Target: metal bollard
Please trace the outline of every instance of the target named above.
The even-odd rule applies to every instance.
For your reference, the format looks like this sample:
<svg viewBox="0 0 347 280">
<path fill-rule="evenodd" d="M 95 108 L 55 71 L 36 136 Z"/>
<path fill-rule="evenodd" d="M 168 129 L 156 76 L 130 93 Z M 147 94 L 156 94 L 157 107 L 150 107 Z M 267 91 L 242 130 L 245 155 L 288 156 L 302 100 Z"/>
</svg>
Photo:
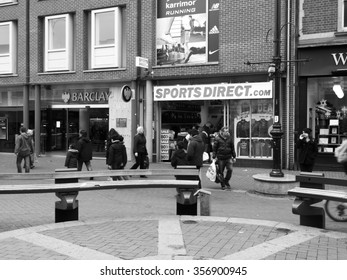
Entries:
<svg viewBox="0 0 347 280">
<path fill-rule="evenodd" d="M 78 201 L 76 198 L 79 192 L 73 192 L 56 193 L 56 196 L 62 200 L 55 202 L 55 223 L 70 221 L 78 220 Z M 55 179 L 55 184 L 74 183 L 78 182 L 78 178 L 64 178 L 60 179 Z M 66 168 L 64 169 L 55 169 L 55 172 L 76 172 L 78 168 Z"/>
<path fill-rule="evenodd" d="M 199 196 L 200 204 L 200 216 L 210 216 L 210 198 L 211 192 L 206 190 L 200 189 L 198 191 L 194 193 L 194 196 Z"/>
<path fill-rule="evenodd" d="M 197 214 L 197 199 L 195 195 L 194 197 L 194 193 L 195 189 L 177 189 L 178 194 L 176 196 L 176 215 L 192 215 L 196 216 Z"/>
</svg>

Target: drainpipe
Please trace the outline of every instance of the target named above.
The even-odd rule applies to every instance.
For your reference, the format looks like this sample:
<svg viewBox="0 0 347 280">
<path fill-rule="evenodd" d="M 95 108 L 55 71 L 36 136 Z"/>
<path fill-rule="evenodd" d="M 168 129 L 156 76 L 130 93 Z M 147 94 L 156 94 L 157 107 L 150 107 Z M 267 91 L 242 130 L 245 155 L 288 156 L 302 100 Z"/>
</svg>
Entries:
<svg viewBox="0 0 347 280">
<path fill-rule="evenodd" d="M 286 106 L 287 117 L 286 115 L 287 122 L 286 135 L 287 133 L 286 150 L 286 168 L 289 169 L 290 161 L 290 144 L 292 139 L 292 135 L 290 132 L 290 128 L 291 122 L 290 115 L 291 105 L 290 107 L 291 83 L 291 76 L 292 78 L 291 67 L 290 62 L 287 62 L 287 69 L 286 90 L 286 97 L 287 101 Z M 287 22 L 288 20 L 287 27 L 287 61 L 291 61 L 291 29 L 292 31 L 291 22 L 292 24 L 291 12 L 292 0 L 288 0 L 287 5 Z"/>
</svg>

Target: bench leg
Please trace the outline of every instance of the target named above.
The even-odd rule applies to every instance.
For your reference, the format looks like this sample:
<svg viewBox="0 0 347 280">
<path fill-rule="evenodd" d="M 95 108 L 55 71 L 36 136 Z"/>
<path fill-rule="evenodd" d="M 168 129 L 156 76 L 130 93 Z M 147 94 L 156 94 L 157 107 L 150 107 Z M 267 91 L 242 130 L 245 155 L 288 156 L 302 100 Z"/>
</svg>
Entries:
<svg viewBox="0 0 347 280">
<path fill-rule="evenodd" d="M 178 193 L 176 196 L 176 202 L 177 200 L 176 207 L 176 215 L 189 215 L 196 216 L 197 214 L 197 198 L 198 197 L 194 196 L 195 190 L 189 189 L 177 189 Z"/>
<path fill-rule="evenodd" d="M 294 200 L 292 211 L 295 215 L 296 214 L 300 215 L 300 225 L 320 228 L 324 229 L 325 227 L 325 212 L 323 208 L 313 206 L 311 205 L 320 201 L 314 200 L 306 200 L 298 199 L 298 198 Z"/>
<path fill-rule="evenodd" d="M 78 194 L 78 192 L 69 192 L 65 193 L 56 193 L 56 196 L 62 200 L 60 201 L 55 202 L 55 222 L 57 223 L 62 222 L 73 221 L 78 220 L 78 201 L 76 198 Z"/>
</svg>

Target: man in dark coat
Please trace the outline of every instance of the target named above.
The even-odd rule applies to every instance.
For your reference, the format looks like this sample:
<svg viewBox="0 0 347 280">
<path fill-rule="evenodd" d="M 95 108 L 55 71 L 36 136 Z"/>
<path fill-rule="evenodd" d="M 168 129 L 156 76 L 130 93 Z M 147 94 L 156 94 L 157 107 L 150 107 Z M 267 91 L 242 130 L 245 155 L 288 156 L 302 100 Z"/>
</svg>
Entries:
<svg viewBox="0 0 347 280">
<path fill-rule="evenodd" d="M 30 155 L 33 151 L 33 147 L 29 137 L 27 133 L 27 128 L 21 126 L 20 131 L 20 135 L 16 137 L 15 146 L 15 150 L 14 152 L 17 157 L 16 162 L 17 167 L 17 171 L 18 173 L 22 173 L 22 169 L 21 165 L 24 158 L 25 165 L 24 163 L 25 168 L 25 172 L 28 173 L 30 172 Z"/>
<path fill-rule="evenodd" d="M 112 144 L 109 146 L 107 161 L 108 169 L 113 170 L 125 169 L 124 168 L 127 163 L 127 157 L 126 148 L 123 141 L 123 136 L 119 135 L 113 135 L 111 139 Z M 121 176 L 114 176 L 113 179 L 116 180 L 121 180 Z"/>
<path fill-rule="evenodd" d="M 229 182 L 231 178 L 233 169 L 233 164 L 236 160 L 236 155 L 235 151 L 234 144 L 230 135 L 229 128 L 227 127 L 222 127 L 219 133 L 216 137 L 212 148 L 213 150 L 213 159 L 217 158 L 217 163 L 219 168 L 219 172 L 223 175 L 224 180 L 221 183 L 221 187 L 223 191 L 227 186 L 227 190 L 231 190 L 230 184 Z M 225 168 L 227 171 L 225 178 L 224 176 L 224 172 Z"/>
<path fill-rule="evenodd" d="M 198 130 L 194 129 L 193 129 L 188 133 L 190 134 L 190 138 L 187 149 L 187 156 L 188 164 L 191 165 L 195 165 L 199 170 L 203 165 L 203 155 L 205 148 L 204 142 L 199 134 Z"/>
<path fill-rule="evenodd" d="M 92 159 L 93 151 L 92 144 L 91 140 L 87 137 L 87 133 L 86 131 L 82 129 L 79 133 L 79 138 L 76 145 L 76 149 L 78 150 L 79 157 L 78 155 L 78 164 L 77 168 L 79 172 L 80 171 L 82 170 L 83 163 L 85 164 L 88 171 L 92 171 L 91 161 Z"/>
<path fill-rule="evenodd" d="M 312 172 L 318 152 L 318 146 L 316 142 L 312 137 L 312 130 L 309 128 L 305 128 L 299 138 L 296 144 L 297 144 L 297 149 L 299 149 L 299 158 L 300 170 L 306 172 Z"/>
</svg>

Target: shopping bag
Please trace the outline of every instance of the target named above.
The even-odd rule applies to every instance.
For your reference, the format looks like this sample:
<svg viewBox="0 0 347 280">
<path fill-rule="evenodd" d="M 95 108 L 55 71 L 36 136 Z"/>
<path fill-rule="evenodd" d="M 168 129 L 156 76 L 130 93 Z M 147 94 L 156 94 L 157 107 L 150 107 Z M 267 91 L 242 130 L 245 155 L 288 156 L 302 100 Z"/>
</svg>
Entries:
<svg viewBox="0 0 347 280">
<path fill-rule="evenodd" d="M 147 156 L 145 156 L 144 161 L 144 167 L 145 169 L 149 169 L 149 163 L 150 165 L 149 161 L 149 157 Z"/>
<path fill-rule="evenodd" d="M 212 160 L 212 162 L 208 168 L 207 173 L 206 171 L 206 176 L 210 181 L 215 182 L 217 173 L 216 170 L 216 161 L 214 160 Z"/>
<path fill-rule="evenodd" d="M 224 181 L 224 177 L 222 173 L 220 171 L 219 166 L 220 165 L 216 164 L 216 176 L 215 183 L 223 183 Z"/>
</svg>

